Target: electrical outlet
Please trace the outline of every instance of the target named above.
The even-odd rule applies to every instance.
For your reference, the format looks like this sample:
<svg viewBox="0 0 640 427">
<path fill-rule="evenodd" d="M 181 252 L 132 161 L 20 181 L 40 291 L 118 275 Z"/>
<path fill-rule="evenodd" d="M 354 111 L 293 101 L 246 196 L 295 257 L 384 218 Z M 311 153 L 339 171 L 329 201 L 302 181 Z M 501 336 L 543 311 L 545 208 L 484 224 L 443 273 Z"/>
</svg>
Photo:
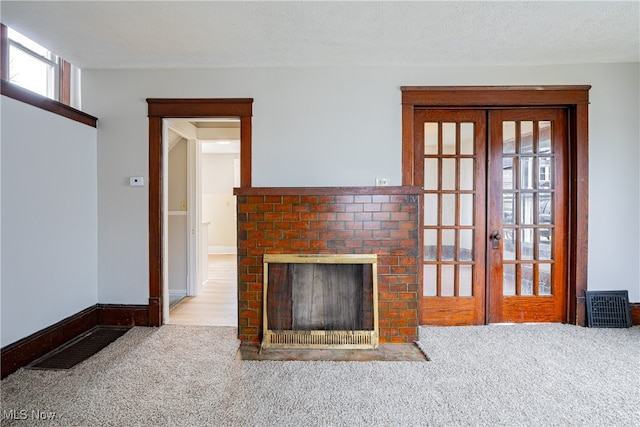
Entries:
<svg viewBox="0 0 640 427">
<path fill-rule="evenodd" d="M 181 201 L 180 206 L 181 211 L 186 211 L 187 209 L 187 202 L 185 201 Z"/>
<path fill-rule="evenodd" d="M 376 186 L 388 186 L 389 184 L 389 180 L 386 178 L 376 178 Z"/>
</svg>

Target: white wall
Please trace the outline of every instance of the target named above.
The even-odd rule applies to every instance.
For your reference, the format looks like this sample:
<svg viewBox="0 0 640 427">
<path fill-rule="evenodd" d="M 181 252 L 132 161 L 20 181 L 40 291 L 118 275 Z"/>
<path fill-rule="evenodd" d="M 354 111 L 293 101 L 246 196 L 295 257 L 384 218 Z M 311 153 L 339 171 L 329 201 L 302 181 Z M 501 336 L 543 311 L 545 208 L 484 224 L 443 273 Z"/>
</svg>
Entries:
<svg viewBox="0 0 640 427">
<path fill-rule="evenodd" d="M 181 203 L 187 201 L 187 141 L 182 139 L 169 151 L 168 168 L 168 208 L 169 212 L 168 221 L 168 284 L 169 292 L 186 296 L 188 271 L 187 260 L 188 247 L 187 242 L 187 215 L 182 209 Z M 176 215 L 170 211 L 186 214 L 184 215 Z"/>
<path fill-rule="evenodd" d="M 201 172 L 202 186 L 202 221 L 210 223 L 208 229 L 208 247 L 235 247 L 237 239 L 235 196 L 233 195 L 234 181 L 234 160 L 239 158 L 239 154 L 202 154 Z"/>
<path fill-rule="evenodd" d="M 182 211 L 181 207 L 181 203 L 187 201 L 187 141 L 182 139 L 169 151 L 168 170 L 168 211 Z"/>
<path fill-rule="evenodd" d="M 564 66 L 518 67 L 348 67 L 163 70 L 83 70 L 83 108 L 100 119 L 98 156 L 99 212 L 99 301 L 103 303 L 148 303 L 147 191 L 134 191 L 122 184 L 124 177 L 148 172 L 148 145 L 147 97 L 197 98 L 254 97 L 253 138 L 253 186 L 372 186 L 376 177 L 388 178 L 393 186 L 401 183 L 401 85 L 530 85 L 591 84 L 590 128 L 589 287 L 593 289 L 629 289 L 631 301 L 640 301 L 640 192 L 638 188 L 640 163 L 639 142 L 639 64 L 581 64 Z"/>
<path fill-rule="evenodd" d="M 1 318 L 2 329 L 1 345 L 5 346 L 57 322 L 97 303 L 97 159 L 96 155 L 97 133 L 96 129 L 3 96 L 1 100 L 1 143 L 2 147 L 1 184 L 2 208 L 1 291 L 2 295 Z"/>
<path fill-rule="evenodd" d="M 187 296 L 187 277 L 188 273 L 187 260 L 187 254 L 188 250 L 187 241 L 187 215 L 168 215 L 168 222 L 168 288 L 170 293 Z"/>
</svg>

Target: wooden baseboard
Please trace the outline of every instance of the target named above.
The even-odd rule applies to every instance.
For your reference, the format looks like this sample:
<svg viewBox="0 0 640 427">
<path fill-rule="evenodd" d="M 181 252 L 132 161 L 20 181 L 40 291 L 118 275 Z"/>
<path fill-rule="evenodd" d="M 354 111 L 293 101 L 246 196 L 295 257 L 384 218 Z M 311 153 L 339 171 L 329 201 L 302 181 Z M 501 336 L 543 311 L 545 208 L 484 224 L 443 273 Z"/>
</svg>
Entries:
<svg viewBox="0 0 640 427">
<path fill-rule="evenodd" d="M 90 307 L 63 320 L 18 341 L 2 348 L 0 352 L 1 362 L 1 376 L 3 378 L 35 360 L 72 339 L 86 332 L 97 325 L 97 313 L 95 305 Z"/>
<path fill-rule="evenodd" d="M 630 310 L 632 322 L 632 325 L 640 325 L 640 303 L 630 303 Z"/>
<path fill-rule="evenodd" d="M 7 346 L 3 347 L 0 351 L 1 365 L 1 377 L 3 378 L 32 362 L 65 343 L 85 333 L 96 326 L 149 326 L 149 308 L 145 305 L 96 304 L 59 322 Z"/>
<path fill-rule="evenodd" d="M 149 307 L 145 305 L 129 305 L 107 304 L 97 304 L 96 307 L 98 314 L 98 325 L 121 326 L 149 326 Z"/>
</svg>

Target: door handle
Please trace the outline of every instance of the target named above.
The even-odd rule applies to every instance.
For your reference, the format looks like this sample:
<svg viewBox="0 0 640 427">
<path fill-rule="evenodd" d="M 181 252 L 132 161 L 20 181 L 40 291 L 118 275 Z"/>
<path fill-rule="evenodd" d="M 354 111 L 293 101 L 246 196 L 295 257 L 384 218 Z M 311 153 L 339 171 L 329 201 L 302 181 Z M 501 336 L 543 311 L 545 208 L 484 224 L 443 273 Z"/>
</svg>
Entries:
<svg viewBox="0 0 640 427">
<path fill-rule="evenodd" d="M 500 233 L 498 231 L 494 231 L 491 233 L 492 247 L 492 248 L 496 249 L 499 248 L 499 241 L 500 241 L 502 237 Z"/>
</svg>

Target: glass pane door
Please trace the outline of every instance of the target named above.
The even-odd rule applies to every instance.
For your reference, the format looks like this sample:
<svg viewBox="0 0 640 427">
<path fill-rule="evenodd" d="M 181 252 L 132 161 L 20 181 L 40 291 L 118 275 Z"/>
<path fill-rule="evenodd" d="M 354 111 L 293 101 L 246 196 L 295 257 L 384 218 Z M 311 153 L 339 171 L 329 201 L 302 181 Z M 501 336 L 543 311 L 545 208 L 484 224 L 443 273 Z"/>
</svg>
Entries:
<svg viewBox="0 0 640 427">
<path fill-rule="evenodd" d="M 496 209 L 490 213 L 490 247 L 489 254 L 491 269 L 491 322 L 515 321 L 561 321 L 564 315 L 563 306 L 566 297 L 564 260 L 565 206 L 564 152 L 565 140 L 565 115 L 563 110 L 499 110 L 490 112 L 490 128 L 494 131 L 491 136 L 491 197 Z"/>
<path fill-rule="evenodd" d="M 422 266 L 423 270 L 423 303 L 421 307 L 428 315 L 421 317 L 429 324 L 484 324 L 485 269 L 485 213 L 486 113 L 482 111 L 440 111 L 430 110 L 416 113 L 416 133 L 422 142 L 421 164 L 415 166 L 421 172 L 424 198 Z"/>
</svg>

